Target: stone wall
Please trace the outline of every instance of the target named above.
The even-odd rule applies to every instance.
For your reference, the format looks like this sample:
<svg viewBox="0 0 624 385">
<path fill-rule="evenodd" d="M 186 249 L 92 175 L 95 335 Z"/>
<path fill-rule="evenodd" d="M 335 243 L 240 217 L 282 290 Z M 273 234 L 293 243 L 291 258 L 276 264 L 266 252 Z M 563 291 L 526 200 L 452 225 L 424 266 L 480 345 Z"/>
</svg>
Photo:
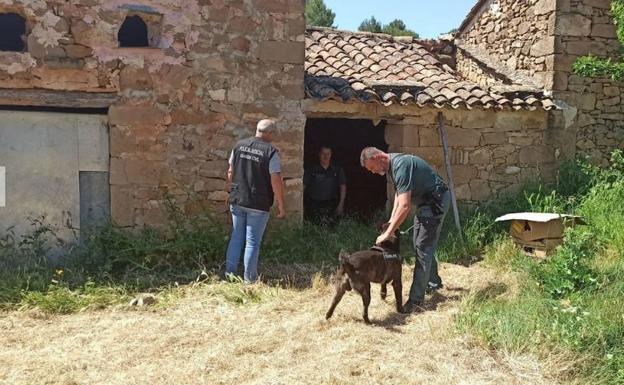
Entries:
<svg viewBox="0 0 624 385">
<path fill-rule="evenodd" d="M 485 201 L 501 193 L 514 191 L 521 187 L 525 181 L 541 178 L 546 181 L 554 180 L 555 163 L 556 159 L 554 149 L 549 145 L 546 130 L 548 122 L 548 115 L 546 111 L 497 112 L 489 110 L 442 110 L 449 147 L 449 153 L 454 176 L 457 198 L 462 201 L 475 203 Z M 386 140 L 390 147 L 390 151 L 416 154 L 426 160 L 437 169 L 446 180 L 447 175 L 437 121 L 437 110 L 415 110 L 412 115 L 400 120 L 389 120 L 386 129 Z"/>
<path fill-rule="evenodd" d="M 402 152 L 415 154 L 425 159 L 446 178 L 444 155 L 440 140 L 437 115 L 442 112 L 450 148 L 450 155 L 458 197 L 462 202 L 476 203 L 488 200 L 500 193 L 514 191 L 521 187 L 525 181 L 541 179 L 547 182 L 554 182 L 558 152 L 548 128 L 550 114 L 545 110 L 527 111 L 460 110 L 425 108 L 395 105 L 384 107 L 373 104 L 343 103 L 333 101 L 317 102 L 306 100 L 303 107 L 308 117 L 321 118 L 331 118 L 335 117 L 380 120 L 386 120 L 386 141 L 391 152 Z M 394 196 L 390 190 L 389 197 Z"/>
<path fill-rule="evenodd" d="M 621 98 L 624 82 L 615 82 L 608 79 L 582 78 L 572 73 L 572 66 L 579 56 L 591 55 L 619 59 L 619 45 L 610 9 L 611 0 L 488 0 L 457 35 L 457 70 L 465 77 L 485 86 L 495 86 L 511 84 L 544 89 L 551 93 L 563 110 L 551 112 L 549 128 L 550 143 L 562 158 L 572 158 L 579 155 L 589 156 L 595 163 L 605 164 L 612 149 L 624 147 L 624 112 Z"/>
<path fill-rule="evenodd" d="M 165 198 L 170 195 L 187 214 L 205 207 L 224 211 L 227 194 L 223 191 L 228 152 L 236 140 L 252 134 L 257 120 L 268 116 L 279 119 L 280 136 L 277 145 L 281 150 L 287 189 L 287 209 L 296 216 L 301 210 L 302 149 L 305 120 L 300 104 L 304 96 L 304 0 L 126 0 L 94 0 L 75 2 L 15 0 L 0 3 L 0 12 L 16 12 L 27 19 L 27 52 L 0 52 L 0 87 L 84 91 L 95 93 L 115 93 L 121 99 L 109 109 L 112 219 L 121 226 L 160 225 L 165 222 Z M 117 32 L 128 13 L 160 21 L 161 25 L 149 29 L 161 31 L 154 48 L 118 48 Z"/>
<path fill-rule="evenodd" d="M 555 79 L 553 89 L 555 98 L 564 102 L 569 109 L 568 117 L 556 122 L 553 128 L 567 132 L 571 142 L 568 152 L 572 154 L 589 156 L 592 161 L 598 164 L 606 164 L 610 152 L 616 148 L 624 148 L 624 111 L 621 96 L 624 89 L 624 83 L 602 78 L 588 78 L 580 77 L 572 73 L 572 65 L 578 57 L 590 54 L 601 57 L 611 57 L 618 61 L 620 45 L 616 37 L 616 30 L 610 11 L 610 0 L 567 0 L 559 2 L 557 10 L 558 28 L 556 32 Z"/>
<path fill-rule="evenodd" d="M 487 0 L 458 33 L 456 39 L 456 44 L 458 48 L 457 69 L 464 77 L 482 85 L 503 84 L 520 84 L 537 88 L 548 88 L 552 82 L 554 37 L 555 23 L 554 13 L 556 0 Z"/>
</svg>

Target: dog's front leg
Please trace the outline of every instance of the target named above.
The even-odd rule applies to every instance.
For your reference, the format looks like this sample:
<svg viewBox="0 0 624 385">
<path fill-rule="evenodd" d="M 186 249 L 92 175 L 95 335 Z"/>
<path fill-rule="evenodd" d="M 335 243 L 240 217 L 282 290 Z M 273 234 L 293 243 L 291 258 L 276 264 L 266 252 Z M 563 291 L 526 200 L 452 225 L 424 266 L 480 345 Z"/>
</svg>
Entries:
<svg viewBox="0 0 624 385">
<path fill-rule="evenodd" d="M 371 323 L 368 316 L 368 308 L 370 304 L 371 300 L 370 287 L 370 283 L 367 283 L 363 288 L 360 294 L 361 294 L 363 302 L 364 309 L 363 310 L 363 318 L 366 324 L 370 324 Z"/>
<path fill-rule="evenodd" d="M 392 283 L 393 288 L 394 290 L 396 305 L 396 309 L 398 313 L 402 313 L 403 312 L 402 297 L 402 282 L 400 278 L 397 280 L 395 279 Z"/>
<path fill-rule="evenodd" d="M 337 305 L 341 300 L 343 296 L 350 286 L 348 280 L 343 278 L 336 285 L 336 292 L 331 305 L 329 309 L 326 314 L 326 319 L 330 319 Z"/>
</svg>

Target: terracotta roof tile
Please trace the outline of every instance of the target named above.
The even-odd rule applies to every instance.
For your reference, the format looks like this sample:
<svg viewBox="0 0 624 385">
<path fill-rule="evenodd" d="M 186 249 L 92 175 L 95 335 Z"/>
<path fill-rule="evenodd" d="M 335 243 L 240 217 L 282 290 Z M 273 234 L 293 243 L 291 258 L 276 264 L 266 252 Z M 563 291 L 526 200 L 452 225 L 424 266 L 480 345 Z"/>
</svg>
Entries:
<svg viewBox="0 0 624 385">
<path fill-rule="evenodd" d="M 387 105 L 394 104 L 458 108 L 509 109 L 517 110 L 521 109 L 532 110 L 539 108 L 548 110 L 556 108 L 553 102 L 539 90 L 488 90 L 458 77 L 453 70 L 439 62 L 438 59 L 417 42 L 381 34 L 358 33 L 321 28 L 309 28 L 306 32 L 306 45 L 305 80 L 307 97 L 318 100 L 337 100 L 348 101 L 354 99 L 364 102 L 375 102 Z"/>
</svg>

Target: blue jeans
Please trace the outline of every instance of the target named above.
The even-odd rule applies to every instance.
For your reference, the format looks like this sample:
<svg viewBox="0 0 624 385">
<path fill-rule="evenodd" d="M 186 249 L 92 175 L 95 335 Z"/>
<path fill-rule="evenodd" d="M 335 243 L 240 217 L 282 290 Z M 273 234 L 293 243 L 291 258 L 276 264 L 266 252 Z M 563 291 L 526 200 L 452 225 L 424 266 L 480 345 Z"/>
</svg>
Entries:
<svg viewBox="0 0 624 385">
<path fill-rule="evenodd" d="M 262 211 L 250 209 L 232 204 L 230 207 L 232 215 L 233 225 L 232 233 L 226 254 L 226 263 L 225 274 L 235 274 L 236 276 L 241 254 L 244 248 L 244 280 L 247 282 L 253 282 L 257 280 L 257 269 L 260 247 L 265 229 L 269 218 L 269 213 Z"/>
<path fill-rule="evenodd" d="M 413 279 L 409 294 L 409 301 L 413 303 L 419 303 L 424 301 L 427 286 L 428 282 L 439 284 L 443 283 L 438 273 L 438 264 L 434 254 L 436 250 L 443 222 L 451 202 L 450 192 L 446 191 L 442 197 L 441 206 L 441 213 L 435 214 L 433 209 L 429 206 L 422 206 L 419 212 L 414 218 L 414 234 L 413 238 L 414 248 L 416 252 L 416 262 L 413 275 Z"/>
</svg>

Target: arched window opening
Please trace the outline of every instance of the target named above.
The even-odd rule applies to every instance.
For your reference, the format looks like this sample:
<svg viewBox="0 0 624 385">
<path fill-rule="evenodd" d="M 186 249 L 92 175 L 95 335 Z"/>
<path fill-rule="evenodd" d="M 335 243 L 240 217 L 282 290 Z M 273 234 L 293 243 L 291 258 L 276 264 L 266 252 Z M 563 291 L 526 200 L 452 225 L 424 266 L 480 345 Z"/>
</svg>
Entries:
<svg viewBox="0 0 624 385">
<path fill-rule="evenodd" d="M 144 20 L 139 15 L 133 15 L 127 17 L 121 27 L 118 34 L 119 47 L 149 47 L 148 28 Z"/>
<path fill-rule="evenodd" d="M 26 22 L 23 17 L 15 13 L 0 13 L 0 51 L 15 51 L 20 52 L 25 50 L 24 37 L 26 33 Z"/>
</svg>

